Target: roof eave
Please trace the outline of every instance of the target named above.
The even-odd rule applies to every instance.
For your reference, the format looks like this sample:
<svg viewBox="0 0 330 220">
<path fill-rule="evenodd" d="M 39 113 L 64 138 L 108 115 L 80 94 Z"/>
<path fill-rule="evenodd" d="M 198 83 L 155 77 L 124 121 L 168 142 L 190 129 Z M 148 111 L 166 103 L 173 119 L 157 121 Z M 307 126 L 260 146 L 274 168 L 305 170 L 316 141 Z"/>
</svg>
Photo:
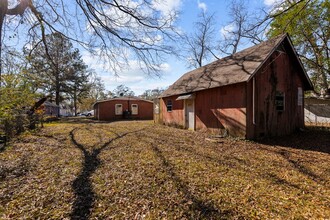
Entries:
<svg viewBox="0 0 330 220">
<path fill-rule="evenodd" d="M 312 90 L 314 90 L 314 87 L 304 67 L 294 47 L 291 39 L 289 35 L 288 36 L 288 41 L 293 50 L 294 53 L 296 58 L 297 59 L 300 66 L 304 74 L 307 81 L 308 85 L 305 89 L 305 91 Z"/>
<path fill-rule="evenodd" d="M 288 37 L 288 34 L 284 34 L 286 35 L 283 35 L 282 39 L 278 41 L 278 42 L 269 53 L 266 57 L 254 71 L 251 75 L 247 80 L 248 83 L 262 67 L 265 63 L 270 57 L 281 43 L 283 42 L 286 37 Z"/>
<path fill-rule="evenodd" d="M 290 36 L 288 34 L 284 34 L 282 38 L 272 50 L 259 66 L 251 75 L 247 81 L 248 82 L 254 77 L 257 72 L 261 69 L 264 64 L 274 52 L 281 43 L 286 39 L 288 39 L 289 44 L 299 64 L 299 65 L 303 72 L 308 84 L 305 88 L 305 91 L 311 90 L 315 89 L 314 88 L 306 71 L 292 43 Z"/>
</svg>

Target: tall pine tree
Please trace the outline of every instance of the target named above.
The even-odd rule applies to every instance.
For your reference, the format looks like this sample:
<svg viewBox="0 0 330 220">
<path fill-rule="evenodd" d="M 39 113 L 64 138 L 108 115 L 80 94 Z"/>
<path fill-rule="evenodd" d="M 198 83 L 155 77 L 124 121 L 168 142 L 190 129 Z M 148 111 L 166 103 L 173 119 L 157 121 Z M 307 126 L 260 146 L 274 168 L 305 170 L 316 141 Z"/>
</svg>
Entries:
<svg viewBox="0 0 330 220">
<path fill-rule="evenodd" d="M 83 62 L 80 55 L 79 50 L 73 48 L 73 46 L 71 42 L 58 33 L 54 33 L 46 36 L 47 48 L 41 43 L 34 44 L 32 49 L 26 51 L 28 63 L 28 71 L 37 77 L 36 84 L 35 86 L 54 98 L 57 105 L 65 98 L 65 95 L 73 93 L 78 94 L 78 90 L 81 90 L 83 85 L 87 84 L 87 67 Z"/>
</svg>

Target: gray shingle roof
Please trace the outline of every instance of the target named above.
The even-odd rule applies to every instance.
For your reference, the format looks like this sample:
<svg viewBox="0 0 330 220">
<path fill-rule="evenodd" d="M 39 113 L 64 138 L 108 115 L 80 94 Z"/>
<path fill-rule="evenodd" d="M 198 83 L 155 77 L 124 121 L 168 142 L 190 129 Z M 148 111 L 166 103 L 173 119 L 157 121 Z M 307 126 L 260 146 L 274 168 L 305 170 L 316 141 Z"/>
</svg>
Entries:
<svg viewBox="0 0 330 220">
<path fill-rule="evenodd" d="M 120 101 L 143 101 L 153 103 L 153 101 L 148 100 L 136 97 L 118 97 L 114 98 L 108 99 L 97 101 L 92 105 L 94 106 L 96 104 L 104 102 L 113 101 L 119 100 Z"/>
<path fill-rule="evenodd" d="M 262 65 L 272 53 L 288 35 L 284 34 L 261 43 L 224 58 L 220 59 L 209 64 L 189 72 L 185 74 L 166 90 L 162 93 L 160 97 L 164 97 L 189 93 L 212 88 L 248 81 L 251 77 Z"/>
</svg>

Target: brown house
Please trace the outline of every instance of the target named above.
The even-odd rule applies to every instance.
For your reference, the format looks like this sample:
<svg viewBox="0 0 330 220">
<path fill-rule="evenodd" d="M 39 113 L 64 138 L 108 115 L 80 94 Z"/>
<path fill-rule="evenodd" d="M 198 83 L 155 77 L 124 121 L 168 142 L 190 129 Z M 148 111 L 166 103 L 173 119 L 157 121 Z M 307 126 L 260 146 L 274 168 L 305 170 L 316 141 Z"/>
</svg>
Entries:
<svg viewBox="0 0 330 220">
<path fill-rule="evenodd" d="M 155 109 L 159 108 L 159 115 L 155 117 L 160 123 L 183 127 L 193 130 L 204 129 L 250 139 L 260 138 L 258 137 L 284 135 L 304 126 L 304 91 L 314 89 L 296 52 L 288 35 L 282 35 L 261 43 L 192 71 L 185 74 L 172 85 L 160 96 L 159 105 Z"/>
<path fill-rule="evenodd" d="M 127 119 L 146 120 L 153 120 L 153 102 L 146 100 L 133 97 L 120 97 L 96 102 L 93 107 L 94 109 L 94 117 L 99 120 L 110 120 L 110 121 Z"/>
</svg>

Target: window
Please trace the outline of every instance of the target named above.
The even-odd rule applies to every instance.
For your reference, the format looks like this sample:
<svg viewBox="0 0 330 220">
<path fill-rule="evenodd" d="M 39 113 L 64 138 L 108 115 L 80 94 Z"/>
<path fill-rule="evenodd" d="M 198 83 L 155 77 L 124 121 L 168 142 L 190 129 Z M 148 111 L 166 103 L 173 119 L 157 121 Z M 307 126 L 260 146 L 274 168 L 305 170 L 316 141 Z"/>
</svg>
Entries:
<svg viewBox="0 0 330 220">
<path fill-rule="evenodd" d="M 115 115 L 122 115 L 123 111 L 122 108 L 122 104 L 115 104 Z"/>
<path fill-rule="evenodd" d="M 172 112 L 172 100 L 167 100 L 167 112 Z"/>
<path fill-rule="evenodd" d="M 133 104 L 132 103 L 131 108 L 132 115 L 137 115 L 138 113 L 138 104 Z"/>
<path fill-rule="evenodd" d="M 298 106 L 302 106 L 303 104 L 303 91 L 301 87 L 298 87 Z"/>
<path fill-rule="evenodd" d="M 276 92 L 275 102 L 276 110 L 279 111 L 284 111 L 285 109 L 285 94 L 281 92 Z"/>
</svg>

